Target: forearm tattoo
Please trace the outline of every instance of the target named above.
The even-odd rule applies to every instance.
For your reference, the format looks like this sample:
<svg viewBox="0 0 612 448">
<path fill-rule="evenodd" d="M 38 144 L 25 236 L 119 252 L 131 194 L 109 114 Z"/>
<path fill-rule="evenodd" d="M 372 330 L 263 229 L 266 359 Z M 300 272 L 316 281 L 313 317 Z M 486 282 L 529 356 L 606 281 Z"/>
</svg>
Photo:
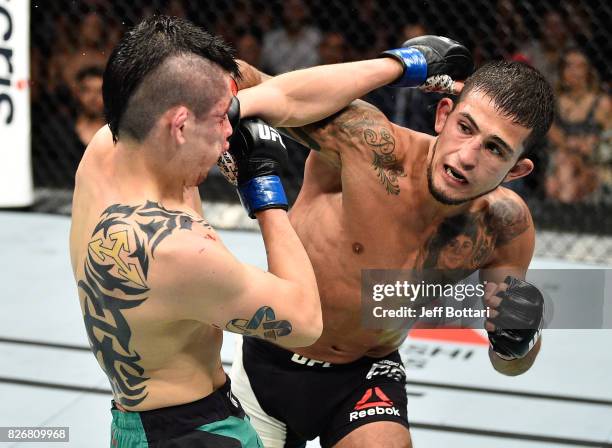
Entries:
<svg viewBox="0 0 612 448">
<path fill-rule="evenodd" d="M 101 218 L 92 233 L 84 266 L 84 277 L 78 280 L 78 286 L 83 298 L 84 322 L 91 349 L 109 378 L 114 395 L 121 405 L 136 406 L 147 397 L 147 377 L 141 365 L 141 356 L 132 345 L 132 330 L 125 316 L 126 311 L 137 307 L 146 301 L 149 293 L 148 278 L 150 263 L 159 244 L 174 231 L 191 230 L 194 224 L 210 228 L 206 222 L 178 211 L 169 211 L 153 201 L 142 205 L 133 206 L 117 204 L 110 206 L 101 214 Z"/>
<path fill-rule="evenodd" d="M 229 331 L 247 336 L 250 336 L 273 341 L 280 337 L 289 335 L 292 330 L 292 324 L 287 320 L 277 320 L 273 309 L 267 306 L 263 306 L 257 310 L 253 316 L 249 319 L 240 319 L 242 318 L 233 319 L 227 323 L 226 328 Z"/>
</svg>

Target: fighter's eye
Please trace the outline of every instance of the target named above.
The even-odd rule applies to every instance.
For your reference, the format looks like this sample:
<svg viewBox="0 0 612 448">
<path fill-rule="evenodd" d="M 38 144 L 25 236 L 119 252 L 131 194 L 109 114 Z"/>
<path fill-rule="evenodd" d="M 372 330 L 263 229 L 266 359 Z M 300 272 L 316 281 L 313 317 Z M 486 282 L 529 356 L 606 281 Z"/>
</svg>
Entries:
<svg viewBox="0 0 612 448">
<path fill-rule="evenodd" d="M 461 122 L 459 122 L 459 126 L 462 133 L 467 134 L 471 134 L 471 130 L 468 126 Z"/>
<path fill-rule="evenodd" d="M 486 147 L 491 153 L 497 156 L 503 156 L 503 154 L 501 150 L 497 145 L 493 144 L 487 144 Z"/>
</svg>

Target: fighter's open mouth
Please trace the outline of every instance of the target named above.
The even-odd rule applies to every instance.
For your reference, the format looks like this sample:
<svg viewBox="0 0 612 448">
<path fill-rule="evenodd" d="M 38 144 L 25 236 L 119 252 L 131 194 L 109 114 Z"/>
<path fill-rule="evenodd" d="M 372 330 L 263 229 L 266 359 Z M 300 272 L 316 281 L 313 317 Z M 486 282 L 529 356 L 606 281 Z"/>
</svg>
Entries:
<svg viewBox="0 0 612 448">
<path fill-rule="evenodd" d="M 444 164 L 444 168 L 446 172 L 450 177 L 459 182 L 466 184 L 468 183 L 467 179 L 462 175 L 449 166 Z"/>
</svg>

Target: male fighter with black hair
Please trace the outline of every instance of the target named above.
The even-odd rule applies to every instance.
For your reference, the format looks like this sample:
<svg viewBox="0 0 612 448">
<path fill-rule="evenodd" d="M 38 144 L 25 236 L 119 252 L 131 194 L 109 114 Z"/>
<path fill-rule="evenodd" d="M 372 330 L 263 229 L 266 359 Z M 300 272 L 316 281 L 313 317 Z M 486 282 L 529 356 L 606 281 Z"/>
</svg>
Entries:
<svg viewBox="0 0 612 448">
<path fill-rule="evenodd" d="M 377 109 L 359 102 L 347 105 L 371 90 L 394 81 L 399 85 L 453 88 L 448 75 L 464 79 L 472 70 L 468 51 L 460 45 L 442 37 L 428 37 L 389 53 L 393 57 L 313 68 L 285 74 L 239 93 L 244 116 L 258 116 L 280 126 L 293 127 L 303 141 L 321 152 L 310 155 L 304 186 L 293 211 L 293 223 L 313 261 L 324 303 L 324 336 L 311 348 L 288 352 L 273 344 L 247 344 L 254 339 L 245 337 L 245 350 L 237 365 L 239 385 L 267 446 L 302 446 L 305 440 L 320 435 L 323 446 L 408 446 L 410 441 L 406 418 L 405 375 L 396 349 L 406 334 L 364 330 L 360 324 L 360 269 L 414 267 L 440 224 L 448 216 L 463 213 L 478 224 L 480 237 L 465 269 L 501 266 L 512 276 L 523 278 L 533 249 L 533 226 L 524 203 L 497 184 L 528 174 L 532 163 L 520 157 L 525 145 L 545 133 L 552 113 L 550 88 L 530 68 L 509 64 L 478 72 L 454 108 L 451 100 L 442 100 L 437 109 L 437 139 L 392 126 Z M 220 301 L 216 290 L 232 286 L 234 271 L 216 268 L 217 259 L 203 266 L 199 258 L 214 252 L 206 231 L 198 242 L 184 240 L 195 225 L 187 218 L 172 221 L 173 212 L 165 209 L 151 216 L 148 202 L 136 210 L 119 206 L 100 214 L 99 204 L 151 196 L 182 210 L 198 211 L 193 186 L 205 176 L 213 151 L 223 139 L 211 120 L 216 116 L 221 129 L 231 104 L 229 96 L 210 111 L 210 120 L 196 119 L 194 100 L 185 95 L 158 111 L 157 104 L 173 80 L 197 98 L 207 87 L 188 82 L 199 79 L 203 68 L 189 62 L 160 80 L 148 73 L 139 89 L 126 78 L 127 91 L 118 90 L 129 106 L 144 101 L 155 109 L 135 108 L 142 120 L 157 118 L 143 146 L 133 145 L 136 136 L 120 126 L 122 116 L 108 116 L 111 129 L 120 139 L 115 149 L 109 133 L 101 131 L 88 150 L 78 176 L 72 240 L 74 266 L 92 344 L 107 372 L 117 367 L 116 358 L 131 365 L 120 365 L 119 392 L 126 382 L 138 400 L 147 381 L 154 387 L 154 373 L 172 393 L 194 377 L 179 368 L 193 358 L 191 346 L 208 347 L 206 338 L 185 336 L 183 350 L 162 341 L 161 334 L 174 334 L 174 328 L 151 324 L 147 304 L 159 306 L 171 318 L 179 315 L 219 326 L 213 317 L 228 310 L 231 294 Z M 536 355 L 537 325 L 542 313 L 533 287 L 523 284 L 524 300 L 512 286 L 502 285 L 503 278 L 491 277 L 487 299 L 498 311 L 493 326 L 491 359 L 496 369 L 516 375 L 529 367 Z M 277 136 L 259 120 L 244 120 L 231 143 L 238 164 L 237 183 L 249 215 L 268 207 L 286 207 L 277 176 L 279 155 L 269 146 Z M 143 369 L 137 361 L 153 355 L 140 337 L 130 341 L 131 330 L 112 334 L 113 325 L 125 329 L 127 313 L 143 335 L 155 332 L 157 346 L 190 354 L 170 366 Z M 277 335 L 277 343 L 289 329 L 266 314 L 248 319 L 241 314 L 222 325 L 245 335 Z M 267 296 L 278 307 L 295 296 L 287 288 L 262 288 L 258 281 L 240 295 Z M 156 300 L 148 289 L 127 305 L 135 311 L 116 312 L 128 306 L 108 292 L 137 290 L 138 282 L 172 300 Z M 144 233 L 125 244 L 120 233 L 107 231 L 111 225 L 120 225 L 135 214 L 140 221 L 130 228 Z M 182 294 L 200 299 L 190 312 L 180 313 Z M 270 271 L 285 270 L 285 260 L 269 254 Z M 176 246 L 197 257 L 161 256 Z M 283 254 L 295 268 L 299 253 Z M 285 319 L 302 319 L 306 313 L 301 309 Z M 259 74 L 244 69 L 245 83 Z M 511 332 L 517 321 L 530 329 Z M 109 322 L 97 323 L 100 317 L 108 309 Z M 134 65 L 147 68 L 148 60 L 139 58 Z M 250 385 L 263 408 L 258 413 Z M 150 262 L 151 285 L 144 282 Z M 150 96 L 138 93 L 148 83 Z M 172 186 L 173 196 L 160 194 Z M 248 377 L 240 372 L 243 360 Z M 133 248 L 129 259 L 121 254 Z M 120 60 L 132 58 L 128 51 Z M 245 285 L 246 275 L 236 286 Z"/>
<path fill-rule="evenodd" d="M 535 69 L 519 63 L 500 61 L 482 67 L 468 78 L 456 102 L 444 97 L 437 106 L 434 137 L 394 125 L 376 108 L 362 101 L 349 102 L 385 81 L 400 86 L 452 89 L 451 79 L 465 79 L 472 71 L 471 55 L 461 44 L 438 36 L 423 36 L 407 41 L 402 48 L 385 52 L 380 60 L 327 66 L 294 72 L 271 79 L 243 63 L 239 94 L 244 116 L 255 115 L 276 126 L 288 127 L 287 132 L 313 150 L 307 160 L 303 186 L 289 217 L 313 263 L 322 303 L 324 328 L 322 337 L 312 346 L 288 351 L 266 341 L 244 338 L 232 372 L 235 390 L 267 448 L 304 446 L 306 440 L 319 436 L 323 447 L 407 447 L 411 445 L 406 412 L 405 373 L 397 349 L 406 336 L 406 331 L 367 330 L 361 324 L 361 269 L 422 269 L 434 266 L 427 260 L 440 260 L 441 246 L 434 241 L 451 241 L 455 235 L 468 234 L 471 244 L 452 267 L 468 274 L 480 269 L 481 280 L 487 280 L 485 302 L 493 309 L 485 325 L 491 342 L 490 359 L 494 368 L 505 375 L 519 375 L 531 367 L 540 348 L 539 331 L 543 314 L 543 299 L 538 289 L 523 280 L 534 250 L 534 227 L 527 205 L 515 194 L 500 184 L 530 174 L 534 164 L 526 157 L 530 148 L 545 136 L 553 118 L 553 95 L 551 87 Z M 306 126 L 297 127 L 319 102 L 320 113 L 338 112 L 326 119 Z M 310 85 L 311 96 L 295 109 L 284 97 L 303 90 Z M 394 62 L 401 71 L 394 73 L 388 62 Z"/>
<path fill-rule="evenodd" d="M 230 87 L 230 76 L 238 73 L 231 51 L 222 41 L 186 21 L 177 18 L 155 17 L 147 19 L 126 34 L 112 53 L 104 74 L 103 95 L 108 126 L 98 131 L 88 148 L 77 172 L 73 203 L 70 250 L 85 326 L 92 351 L 111 384 L 114 398 L 111 431 L 113 447 L 263 447 L 234 395 L 220 361 L 223 329 L 272 341 L 286 347 L 311 345 L 320 335 L 322 326 L 320 305 L 313 268 L 286 215 L 287 203 L 278 177 L 272 175 L 287 157 L 281 141 L 261 140 L 252 152 L 253 157 L 239 168 L 239 177 L 254 187 L 244 197 L 252 216 L 258 218 L 268 256 L 269 274 L 235 260 L 203 217 L 197 186 L 227 148 L 232 129 L 228 113 L 239 114 Z"/>
</svg>

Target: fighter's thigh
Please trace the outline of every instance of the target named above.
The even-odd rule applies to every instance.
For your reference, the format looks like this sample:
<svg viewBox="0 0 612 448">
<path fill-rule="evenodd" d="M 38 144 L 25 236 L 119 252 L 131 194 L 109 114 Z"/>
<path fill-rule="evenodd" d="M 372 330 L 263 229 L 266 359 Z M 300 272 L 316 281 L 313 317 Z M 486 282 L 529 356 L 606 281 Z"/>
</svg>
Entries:
<svg viewBox="0 0 612 448">
<path fill-rule="evenodd" d="M 386 421 L 379 421 L 366 424 L 357 428 L 344 437 L 337 443 L 332 448 L 375 448 L 379 447 L 390 448 L 411 448 L 412 444 L 409 430 L 403 425 L 399 423 Z"/>
<path fill-rule="evenodd" d="M 236 351 L 230 375 L 232 383 L 232 393 L 237 396 L 244 411 L 249 416 L 250 422 L 260 437 L 266 448 L 282 448 L 285 446 L 286 434 L 286 425 L 280 421 L 267 414 L 262 408 L 254 393 L 247 373 L 242 360 L 242 338 L 238 338 L 236 345 Z"/>
</svg>

